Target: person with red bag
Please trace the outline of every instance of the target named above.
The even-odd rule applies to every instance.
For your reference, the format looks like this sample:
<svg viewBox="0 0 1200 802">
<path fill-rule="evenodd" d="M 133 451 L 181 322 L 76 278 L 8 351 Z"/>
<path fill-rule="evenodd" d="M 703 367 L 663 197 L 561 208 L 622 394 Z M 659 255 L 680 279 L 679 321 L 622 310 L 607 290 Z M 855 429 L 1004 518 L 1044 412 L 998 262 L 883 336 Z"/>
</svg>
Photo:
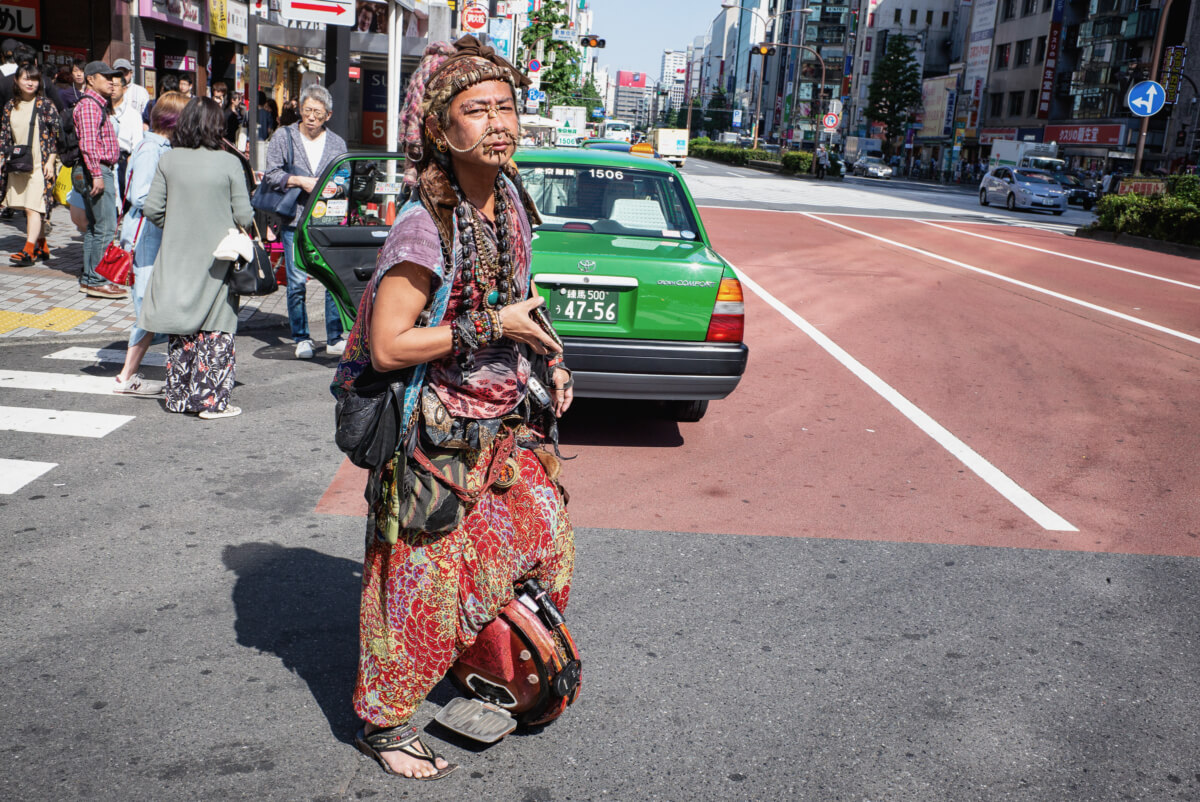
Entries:
<svg viewBox="0 0 1200 802">
<path fill-rule="evenodd" d="M 128 289 L 106 280 L 95 271 L 116 233 L 116 183 L 113 171 L 120 153 L 116 128 L 110 118 L 110 100 L 113 89 L 112 77 L 119 74 L 103 61 L 91 61 L 83 68 L 86 88 L 72 112 L 80 150 L 80 163 L 73 168 L 72 180 L 75 188 L 83 197 L 88 224 L 83 236 L 83 271 L 80 281 L 80 290 L 91 297 L 118 299 L 128 297 Z"/>
<path fill-rule="evenodd" d="M 48 216 L 55 202 L 54 187 L 58 167 L 56 154 L 59 117 L 54 103 L 44 96 L 41 83 L 41 72 L 35 60 L 18 64 L 13 83 L 14 97 L 4 106 L 0 121 L 0 151 L 7 155 L 5 170 L 7 184 L 4 203 L 6 207 L 25 210 L 27 242 L 23 248 L 9 257 L 10 264 L 17 267 L 32 266 L 36 259 L 48 260 L 50 255 L 46 242 Z"/>
<path fill-rule="evenodd" d="M 130 156 L 125 183 L 127 190 L 125 198 L 128 210 L 121 225 L 120 245 L 132 252 L 132 269 L 134 278 L 132 293 L 135 321 L 131 326 L 129 342 L 123 367 L 115 378 L 114 392 L 120 394 L 157 395 L 163 391 L 164 383 L 147 380 L 138 371 L 148 348 L 161 337 L 139 327 L 137 322 L 163 236 L 162 229 L 144 216 L 143 207 L 156 172 L 160 157 L 171 149 L 174 131 L 188 99 L 177 91 L 167 91 L 159 97 L 151 113 L 151 130 L 146 132 Z"/>
</svg>

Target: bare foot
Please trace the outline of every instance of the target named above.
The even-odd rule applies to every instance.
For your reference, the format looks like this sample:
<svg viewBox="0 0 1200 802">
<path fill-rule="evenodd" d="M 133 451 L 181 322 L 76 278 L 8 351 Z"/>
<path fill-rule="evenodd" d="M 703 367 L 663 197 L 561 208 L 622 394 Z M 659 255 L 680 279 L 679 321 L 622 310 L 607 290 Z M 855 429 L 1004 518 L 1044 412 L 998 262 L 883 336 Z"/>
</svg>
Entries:
<svg viewBox="0 0 1200 802">
<path fill-rule="evenodd" d="M 436 768 L 428 761 L 411 756 L 401 751 L 380 752 L 381 757 L 394 772 L 409 778 L 420 778 L 432 776 L 449 765 L 441 756 L 436 759 Z M 365 733 L 369 734 L 383 728 L 372 724 L 366 723 L 364 729 Z M 423 740 L 413 744 L 415 748 L 429 748 L 423 744 Z"/>
</svg>

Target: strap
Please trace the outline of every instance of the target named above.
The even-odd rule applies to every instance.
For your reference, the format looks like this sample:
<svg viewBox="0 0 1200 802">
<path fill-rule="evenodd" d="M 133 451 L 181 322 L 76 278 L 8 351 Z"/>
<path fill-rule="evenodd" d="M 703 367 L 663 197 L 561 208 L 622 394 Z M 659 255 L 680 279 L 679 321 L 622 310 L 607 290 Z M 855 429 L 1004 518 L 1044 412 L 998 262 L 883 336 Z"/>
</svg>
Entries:
<svg viewBox="0 0 1200 802">
<path fill-rule="evenodd" d="M 415 726 L 409 725 L 401 725 L 396 727 L 376 730 L 364 736 L 364 740 L 374 749 L 379 752 L 396 751 L 404 750 L 415 741 L 419 742 L 419 734 Z"/>
<path fill-rule="evenodd" d="M 30 120 L 28 128 L 27 145 L 32 150 L 34 128 L 37 121 L 37 118 L 40 106 L 40 100 L 35 97 L 32 112 L 31 110 Z"/>
</svg>

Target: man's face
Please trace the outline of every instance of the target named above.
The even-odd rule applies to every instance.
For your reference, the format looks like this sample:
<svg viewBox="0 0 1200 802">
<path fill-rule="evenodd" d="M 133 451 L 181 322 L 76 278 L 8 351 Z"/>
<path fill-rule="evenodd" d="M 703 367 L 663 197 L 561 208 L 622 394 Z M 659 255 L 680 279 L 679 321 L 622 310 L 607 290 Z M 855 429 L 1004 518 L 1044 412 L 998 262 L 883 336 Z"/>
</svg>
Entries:
<svg viewBox="0 0 1200 802">
<path fill-rule="evenodd" d="M 224 105 L 226 95 L 226 91 L 224 87 L 217 87 L 213 89 L 212 99 L 219 104 Z"/>
<path fill-rule="evenodd" d="M 97 93 L 106 98 L 111 98 L 113 94 L 113 81 L 109 76 L 101 74 L 97 74 L 86 77 L 87 86 Z"/>
<path fill-rule="evenodd" d="M 192 82 L 186 78 L 181 78 L 179 81 L 179 91 L 184 94 L 190 96 L 192 92 Z"/>
<path fill-rule="evenodd" d="M 452 158 L 456 165 L 483 165 L 497 167 L 507 162 L 515 150 L 521 128 L 511 86 L 501 81 L 486 81 L 461 92 L 451 102 L 449 110 L 449 127 L 443 134 L 449 143 L 460 149 L 471 149 L 467 152 L 455 152 Z"/>
<path fill-rule="evenodd" d="M 73 80 L 76 86 L 80 86 L 84 84 L 85 80 L 85 75 L 83 69 L 78 66 L 72 66 L 72 74 Z"/>
<path fill-rule="evenodd" d="M 118 104 L 122 102 L 126 87 L 125 81 L 119 74 L 111 79 L 112 88 L 111 93 L 111 98 L 114 104 Z"/>
<path fill-rule="evenodd" d="M 329 118 L 329 112 L 322 103 L 310 98 L 306 100 L 299 110 L 301 117 L 301 125 L 307 135 L 317 137 Z"/>
</svg>

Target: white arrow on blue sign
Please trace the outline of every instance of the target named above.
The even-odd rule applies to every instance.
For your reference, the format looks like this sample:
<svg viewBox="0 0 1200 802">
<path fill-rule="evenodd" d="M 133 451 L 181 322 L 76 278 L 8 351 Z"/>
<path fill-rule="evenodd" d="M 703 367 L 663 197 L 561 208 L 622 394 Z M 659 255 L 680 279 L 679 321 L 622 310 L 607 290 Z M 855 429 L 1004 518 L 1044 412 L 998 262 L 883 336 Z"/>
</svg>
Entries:
<svg viewBox="0 0 1200 802">
<path fill-rule="evenodd" d="M 1165 104 L 1165 91 L 1162 85 L 1154 81 L 1146 81 L 1135 84 L 1129 91 L 1126 98 L 1126 104 L 1135 116 L 1144 117 L 1149 117 L 1159 112 Z"/>
</svg>

